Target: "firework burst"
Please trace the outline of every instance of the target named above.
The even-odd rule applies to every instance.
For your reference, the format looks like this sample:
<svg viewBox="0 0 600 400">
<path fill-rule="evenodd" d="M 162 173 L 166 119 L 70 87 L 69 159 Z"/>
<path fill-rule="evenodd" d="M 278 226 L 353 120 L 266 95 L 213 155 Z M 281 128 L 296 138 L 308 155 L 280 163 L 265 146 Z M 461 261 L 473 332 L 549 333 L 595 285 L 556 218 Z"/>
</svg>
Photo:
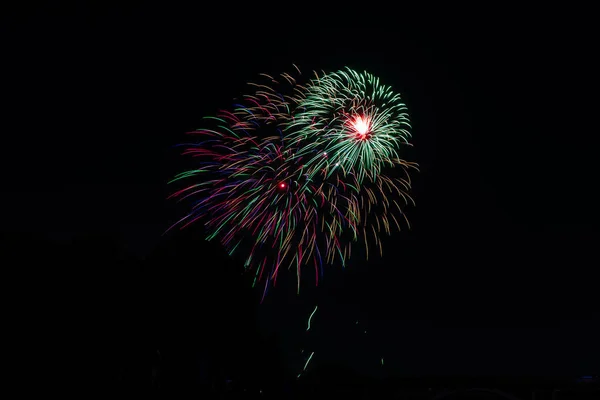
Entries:
<svg viewBox="0 0 600 400">
<path fill-rule="evenodd" d="M 232 111 L 221 111 L 218 116 L 206 120 L 214 127 L 190 132 L 199 139 L 196 143 L 187 144 L 183 153 L 196 158 L 198 168 L 179 174 L 173 181 L 193 183 L 175 192 L 171 197 L 193 201 L 191 212 L 173 225 L 183 228 L 199 220 L 203 222 L 207 232 L 207 240 L 218 239 L 231 255 L 238 249 L 246 250 L 245 267 L 256 267 L 256 281 L 266 281 L 265 292 L 271 281 L 275 282 L 281 267 L 295 268 L 300 285 L 301 265 L 313 265 L 317 283 L 324 264 L 347 259 L 349 251 L 338 238 L 350 223 L 336 205 L 338 196 L 331 183 L 314 181 L 303 170 L 302 157 L 294 157 L 295 148 L 283 141 L 282 126 L 289 118 L 289 104 L 281 93 L 266 85 L 254 85 L 257 89 L 255 93 L 240 99 Z M 295 83 L 290 75 L 282 75 L 286 83 L 295 88 Z M 277 83 L 272 77 L 264 76 L 272 83 Z"/>
<path fill-rule="evenodd" d="M 319 174 L 326 170 L 329 175 L 340 171 L 344 174 L 353 171 L 361 183 L 365 179 L 375 179 L 381 172 L 383 167 L 408 166 L 407 162 L 401 160 L 399 152 L 401 145 L 408 145 L 410 124 L 406 106 L 401 100 L 400 96 L 389 87 L 381 84 L 379 79 L 368 73 L 360 73 L 349 69 L 318 76 L 307 85 L 306 90 L 294 99 L 297 104 L 293 122 L 287 125 L 286 139 L 297 142 L 301 150 L 298 155 L 306 158 L 309 171 L 313 174 Z"/>
<path fill-rule="evenodd" d="M 310 82 L 307 87 L 300 86 L 291 74 L 283 74 L 276 78 L 263 74 L 264 82 L 251 84 L 254 91 L 238 100 L 230 111 L 223 111 L 205 122 L 212 127 L 191 132 L 199 141 L 185 145 L 184 154 L 195 157 L 198 167 L 178 175 L 173 181 L 190 183 L 171 196 L 192 202 L 191 211 L 173 226 L 185 227 L 201 219 L 207 231 L 207 240 L 218 240 L 232 254 L 238 250 L 245 254 L 245 266 L 256 270 L 255 282 L 265 281 L 265 294 L 270 282 L 274 283 L 281 268 L 295 269 L 300 287 L 300 276 L 303 266 L 313 266 L 317 283 L 325 264 L 344 263 L 352 254 L 352 243 L 364 243 L 368 255 L 369 241 L 382 250 L 380 235 L 401 227 L 400 221 L 405 219 L 402 207 L 409 201 L 410 179 L 407 173 L 401 178 L 392 178 L 381 172 L 384 167 L 400 166 L 405 172 L 415 165 L 402 160 L 398 153 L 399 144 L 408 141 L 408 117 L 398 96 L 372 76 L 348 70 L 326 75 Z"/>
</svg>

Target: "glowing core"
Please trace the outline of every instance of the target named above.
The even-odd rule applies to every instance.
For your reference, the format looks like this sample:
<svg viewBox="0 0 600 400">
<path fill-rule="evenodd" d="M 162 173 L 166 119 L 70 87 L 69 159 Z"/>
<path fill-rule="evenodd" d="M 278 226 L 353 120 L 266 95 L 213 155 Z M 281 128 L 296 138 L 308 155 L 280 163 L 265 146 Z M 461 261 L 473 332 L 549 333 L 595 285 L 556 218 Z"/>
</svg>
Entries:
<svg viewBox="0 0 600 400">
<path fill-rule="evenodd" d="M 362 139 L 366 139 L 370 131 L 370 118 L 362 116 L 357 116 L 351 121 L 351 125 L 358 137 Z"/>
</svg>

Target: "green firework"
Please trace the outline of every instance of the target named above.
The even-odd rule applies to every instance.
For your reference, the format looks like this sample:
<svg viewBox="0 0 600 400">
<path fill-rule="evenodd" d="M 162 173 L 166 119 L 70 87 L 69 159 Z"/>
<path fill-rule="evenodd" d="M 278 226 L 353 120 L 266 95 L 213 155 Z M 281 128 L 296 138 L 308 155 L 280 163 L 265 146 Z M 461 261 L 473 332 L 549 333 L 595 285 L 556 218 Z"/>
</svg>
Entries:
<svg viewBox="0 0 600 400">
<path fill-rule="evenodd" d="M 308 175 L 325 174 L 325 179 L 334 174 L 348 175 L 353 173 L 360 183 L 366 179 L 375 180 L 384 167 L 407 166 L 400 154 L 401 146 L 408 145 L 411 127 L 406 105 L 402 101 L 400 95 L 394 92 L 391 87 L 381 84 L 378 78 L 366 72 L 360 73 L 348 68 L 340 71 L 316 77 L 306 86 L 306 90 L 295 101 L 297 105 L 293 119 L 287 126 L 285 138 L 301 150 L 296 153 L 296 157 L 302 158 Z"/>
</svg>

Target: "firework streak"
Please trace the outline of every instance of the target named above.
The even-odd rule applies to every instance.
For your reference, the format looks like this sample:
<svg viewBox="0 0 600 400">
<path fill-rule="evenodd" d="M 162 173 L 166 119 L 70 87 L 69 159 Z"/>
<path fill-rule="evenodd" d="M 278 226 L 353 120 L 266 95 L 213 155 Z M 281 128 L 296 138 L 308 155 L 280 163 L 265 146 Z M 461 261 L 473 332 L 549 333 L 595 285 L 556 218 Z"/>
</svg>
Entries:
<svg viewBox="0 0 600 400">
<path fill-rule="evenodd" d="M 370 242 L 382 250 L 380 235 L 401 228 L 401 221 L 408 223 L 402 207 L 411 202 L 408 170 L 417 166 L 400 158 L 401 146 L 408 144 L 410 126 L 405 106 L 398 95 L 371 75 L 347 70 L 317 76 L 302 87 L 291 74 L 283 74 L 277 79 L 263 74 L 265 82 L 252 84 L 253 93 L 237 101 L 232 108 L 205 119 L 206 127 L 190 133 L 197 138 L 196 142 L 184 145 L 184 154 L 194 157 L 198 167 L 180 174 L 171 182 L 188 182 L 170 197 L 192 201 L 191 212 L 173 225 L 183 229 L 196 221 L 203 223 L 207 232 L 207 240 L 217 239 L 232 255 L 236 250 L 245 255 L 245 267 L 255 269 L 255 281 L 265 281 L 264 294 L 276 279 L 280 268 L 292 268 L 296 271 L 299 291 L 301 270 L 308 265 L 314 268 L 317 285 L 325 264 L 344 264 L 351 255 L 353 243 L 365 247 L 367 256 Z M 403 172 L 401 178 L 388 176 L 385 172 L 395 167 Z"/>
</svg>

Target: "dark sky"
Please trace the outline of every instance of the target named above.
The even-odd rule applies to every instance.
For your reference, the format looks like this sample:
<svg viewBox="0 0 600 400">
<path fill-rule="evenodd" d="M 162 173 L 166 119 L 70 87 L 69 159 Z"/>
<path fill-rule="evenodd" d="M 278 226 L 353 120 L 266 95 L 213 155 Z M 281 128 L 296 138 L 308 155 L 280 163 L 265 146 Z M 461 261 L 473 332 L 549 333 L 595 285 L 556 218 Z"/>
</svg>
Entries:
<svg viewBox="0 0 600 400">
<path fill-rule="evenodd" d="M 147 6 L 120 8 L 105 5 L 51 6 L 7 11 L 2 20 L 3 53 L 2 102 L 2 233 L 10 238 L 32 238 L 64 248 L 89 239 L 96 245 L 79 247 L 83 263 L 109 245 L 141 264 L 144 279 L 150 275 L 154 337 L 164 352 L 206 354 L 205 345 L 229 329 L 217 348 L 273 347 L 291 374 L 304 364 L 300 349 L 315 351 L 313 364 L 335 363 L 370 374 L 584 374 L 593 368 L 591 338 L 598 333 L 593 302 L 598 240 L 598 91 L 592 25 L 585 11 L 546 10 L 439 10 L 439 14 L 382 8 L 330 10 L 294 3 L 289 11 L 262 8 L 225 4 L 211 11 L 206 7 Z M 291 276 L 259 307 L 257 295 L 238 274 L 239 265 L 202 241 L 198 231 L 160 236 L 182 211 L 164 199 L 170 193 L 165 182 L 184 165 L 172 145 L 185 140 L 184 133 L 198 127 L 201 117 L 228 105 L 257 74 L 289 71 L 293 62 L 303 70 L 331 71 L 346 66 L 371 72 L 403 94 L 413 119 L 414 159 L 422 168 L 414 177 L 416 208 L 408 210 L 413 229 L 386 239 L 384 258 L 367 263 L 356 259 L 345 271 L 329 268 L 318 291 L 309 287 L 296 297 Z M 306 319 L 316 304 L 320 305 L 312 335 L 304 332 Z M 119 268 L 132 268 L 125 263 L 112 263 L 110 270 L 119 281 Z M 241 339 L 256 336 L 258 345 Z M 361 334 L 355 320 L 368 331 Z"/>
</svg>

